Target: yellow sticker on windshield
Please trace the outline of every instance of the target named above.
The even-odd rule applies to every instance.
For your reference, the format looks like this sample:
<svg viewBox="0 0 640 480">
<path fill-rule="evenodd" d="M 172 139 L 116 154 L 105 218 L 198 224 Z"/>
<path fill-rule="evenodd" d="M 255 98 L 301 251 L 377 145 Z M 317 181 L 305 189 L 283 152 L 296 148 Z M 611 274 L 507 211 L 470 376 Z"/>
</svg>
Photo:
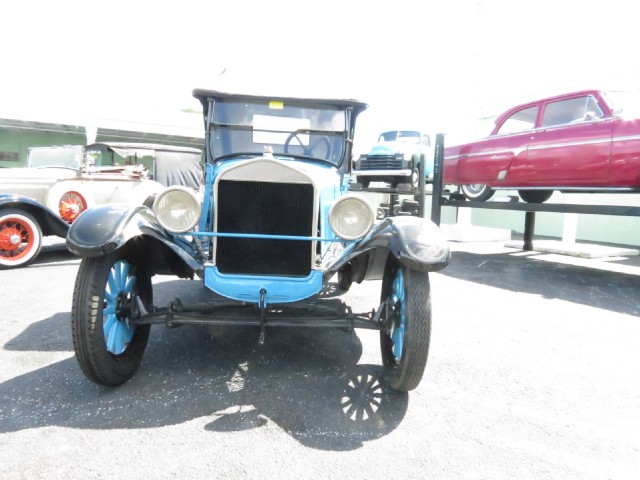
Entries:
<svg viewBox="0 0 640 480">
<path fill-rule="evenodd" d="M 273 100 L 269 102 L 269 108 L 272 109 L 277 109 L 282 110 L 284 107 L 284 102 L 282 101 L 273 101 Z"/>
</svg>

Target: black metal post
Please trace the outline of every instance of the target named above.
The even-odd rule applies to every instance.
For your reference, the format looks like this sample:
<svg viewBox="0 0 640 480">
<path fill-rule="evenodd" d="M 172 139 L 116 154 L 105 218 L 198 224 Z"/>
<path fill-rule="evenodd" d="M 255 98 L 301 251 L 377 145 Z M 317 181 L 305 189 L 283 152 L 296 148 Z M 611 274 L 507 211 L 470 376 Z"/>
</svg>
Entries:
<svg viewBox="0 0 640 480">
<path fill-rule="evenodd" d="M 527 211 L 525 215 L 525 225 L 524 234 L 523 251 L 533 251 L 533 236 L 535 225 L 535 212 L 531 211 Z"/>
<path fill-rule="evenodd" d="M 425 169 L 424 165 L 426 160 L 425 153 L 419 155 L 418 172 L 419 177 L 418 188 L 418 216 L 421 218 L 425 218 L 425 188 L 426 182 L 425 173 Z"/>
<path fill-rule="evenodd" d="M 444 139 L 444 134 L 440 133 L 436 135 L 434 158 L 433 183 L 432 196 L 431 219 L 436 225 L 440 226 L 441 216 L 441 204 L 443 188 L 443 161 Z"/>
<path fill-rule="evenodd" d="M 398 211 L 400 206 L 399 197 L 397 193 L 393 193 L 389 194 L 389 216 L 397 216 Z"/>
</svg>

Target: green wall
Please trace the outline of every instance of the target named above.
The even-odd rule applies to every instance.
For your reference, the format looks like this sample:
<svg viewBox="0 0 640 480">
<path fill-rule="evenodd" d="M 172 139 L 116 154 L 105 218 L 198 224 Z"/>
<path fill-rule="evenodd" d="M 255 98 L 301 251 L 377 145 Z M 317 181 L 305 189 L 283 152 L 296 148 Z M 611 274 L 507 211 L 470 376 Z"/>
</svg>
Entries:
<svg viewBox="0 0 640 480">
<path fill-rule="evenodd" d="M 28 147 L 43 146 L 66 145 L 86 145 L 86 139 L 84 128 L 79 128 L 78 133 L 63 133 L 7 128 L 0 127 L 0 168 L 22 167 L 26 166 L 28 151 Z M 14 155 L 10 154 L 17 154 L 17 162 L 5 159 Z"/>
<path fill-rule="evenodd" d="M 590 242 L 634 246 L 640 246 L 640 217 L 582 214 L 576 214 L 577 222 L 575 240 Z M 471 218 L 472 225 L 505 229 L 520 234 L 524 233 L 525 221 L 525 212 L 503 210 L 481 209 L 472 209 Z M 535 221 L 534 236 L 554 237 L 562 240 L 566 213 L 536 212 Z M 640 194 L 585 194 L 580 196 L 579 201 L 571 198 L 567 203 L 578 203 L 588 205 L 611 205 L 640 206 Z M 442 207 L 442 224 L 456 224 L 456 208 L 450 207 Z M 562 203 L 564 196 L 556 195 L 548 203 Z"/>
</svg>

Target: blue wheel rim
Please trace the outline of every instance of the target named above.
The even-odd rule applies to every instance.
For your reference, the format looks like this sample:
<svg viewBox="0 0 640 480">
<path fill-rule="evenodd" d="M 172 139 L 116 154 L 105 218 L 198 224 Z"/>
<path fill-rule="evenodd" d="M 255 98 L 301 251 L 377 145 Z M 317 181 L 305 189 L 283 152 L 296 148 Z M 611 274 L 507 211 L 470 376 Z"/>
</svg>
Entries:
<svg viewBox="0 0 640 480">
<path fill-rule="evenodd" d="M 136 281 L 136 276 L 132 275 L 130 265 L 126 261 L 120 260 L 113 265 L 109 273 L 104 294 L 103 323 L 103 329 L 106 346 L 109 352 L 115 355 L 122 354 L 127 348 L 134 334 L 135 327 L 130 325 L 127 310 L 122 303 L 131 299 L 134 285 Z"/>
<path fill-rule="evenodd" d="M 400 319 L 398 326 L 395 321 L 391 328 L 390 335 L 393 343 L 392 352 L 397 362 L 401 360 L 404 348 L 404 338 L 406 322 L 406 310 L 405 287 L 404 276 L 402 270 L 399 268 L 393 281 L 391 292 L 391 301 L 399 309 Z"/>
</svg>

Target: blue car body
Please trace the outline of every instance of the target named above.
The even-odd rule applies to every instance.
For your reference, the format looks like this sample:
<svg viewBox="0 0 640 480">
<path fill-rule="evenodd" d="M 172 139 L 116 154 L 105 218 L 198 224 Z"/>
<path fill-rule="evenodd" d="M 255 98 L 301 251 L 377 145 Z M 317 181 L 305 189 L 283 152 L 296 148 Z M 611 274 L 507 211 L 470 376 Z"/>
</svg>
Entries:
<svg viewBox="0 0 640 480">
<path fill-rule="evenodd" d="M 387 218 L 377 224 L 369 200 L 349 191 L 351 171 L 351 150 L 357 117 L 368 105 L 355 100 L 278 97 L 233 94 L 199 89 L 193 92 L 203 107 L 206 161 L 201 188 L 193 192 L 181 187 L 170 187 L 144 206 L 108 205 L 89 209 L 80 216 L 67 233 L 68 249 L 87 259 L 107 258 L 125 272 L 135 271 L 138 283 L 160 273 L 186 278 L 199 277 L 221 305 L 210 304 L 206 311 L 201 307 L 173 303 L 165 307 L 140 307 L 121 299 L 137 292 L 123 287 L 116 307 L 105 306 L 104 315 L 116 310 L 129 339 L 137 329 L 156 323 L 223 323 L 260 326 L 262 343 L 266 326 L 306 325 L 372 328 L 385 331 L 386 339 L 394 328 L 387 311 L 392 303 L 405 301 L 385 297 L 373 312 L 358 314 L 343 306 L 330 314 L 316 308 L 319 297 L 336 277 L 339 291 L 346 292 L 353 282 L 382 279 L 389 284 L 390 272 L 403 271 L 408 278 L 444 268 L 450 259 L 448 246 L 437 226 L 428 220 L 414 217 Z M 104 376 L 83 347 L 76 352 L 85 374 L 98 383 L 117 384 L 131 376 L 115 376 L 116 367 L 105 368 Z M 238 316 L 229 311 L 229 304 L 248 309 Z M 79 275 L 89 275 L 97 260 L 81 269 Z M 297 309 L 300 303 L 313 300 L 314 308 Z M 415 388 L 416 382 L 398 383 L 400 389 Z M 396 331 L 396 355 L 403 351 Z M 79 276 L 77 289 L 90 288 Z M 110 298 L 115 279 L 103 297 Z M 146 302 L 148 291 L 136 293 Z"/>
</svg>

